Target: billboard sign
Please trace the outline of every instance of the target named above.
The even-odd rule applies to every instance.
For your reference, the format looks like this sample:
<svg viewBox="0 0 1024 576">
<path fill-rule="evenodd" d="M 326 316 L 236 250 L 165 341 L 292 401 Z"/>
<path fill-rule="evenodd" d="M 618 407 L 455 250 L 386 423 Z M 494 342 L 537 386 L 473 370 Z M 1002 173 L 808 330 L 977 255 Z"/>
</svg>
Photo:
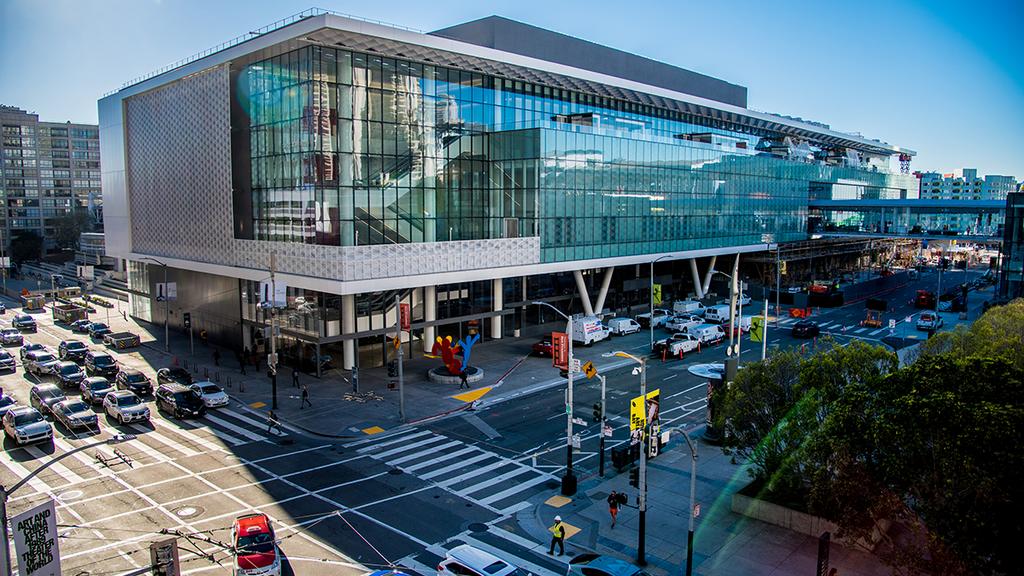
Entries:
<svg viewBox="0 0 1024 576">
<path fill-rule="evenodd" d="M 259 302 L 262 307 L 267 308 L 271 307 L 278 308 L 282 308 L 287 307 L 287 285 L 283 282 L 260 281 L 260 285 Z"/>
<path fill-rule="evenodd" d="M 57 529 L 57 518 L 53 499 L 48 501 L 11 519 L 16 555 L 15 559 L 19 573 L 23 576 L 60 576 L 61 571 Z"/>
<path fill-rule="evenodd" d="M 643 397 L 639 396 L 634 398 L 630 401 L 630 429 L 634 430 L 645 428 L 649 417 L 653 425 L 658 419 L 658 408 L 660 396 L 660 388 L 646 394 L 646 404 Z"/>
<path fill-rule="evenodd" d="M 160 302 L 172 300 L 176 300 L 176 282 L 171 282 L 167 283 L 156 283 L 157 292 L 157 296 L 156 300 Z"/>
<path fill-rule="evenodd" d="M 399 307 L 400 313 L 400 326 L 402 330 L 407 332 L 411 330 L 411 317 L 410 304 L 406 303 L 400 303 Z"/>
<path fill-rule="evenodd" d="M 564 370 L 568 370 L 568 362 L 569 338 L 567 334 L 563 332 L 552 332 L 551 337 L 553 366 Z"/>
</svg>

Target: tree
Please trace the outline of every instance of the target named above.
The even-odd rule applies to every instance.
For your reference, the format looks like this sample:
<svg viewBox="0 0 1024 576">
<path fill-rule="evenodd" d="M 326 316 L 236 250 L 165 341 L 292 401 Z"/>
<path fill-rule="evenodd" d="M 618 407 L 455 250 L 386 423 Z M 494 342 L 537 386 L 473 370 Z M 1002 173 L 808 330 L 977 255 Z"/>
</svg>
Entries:
<svg viewBox="0 0 1024 576">
<path fill-rule="evenodd" d="M 1018 367 L 1024 369 L 1024 299 L 1017 299 L 1005 305 L 992 308 L 968 328 L 959 325 L 954 331 L 937 334 L 922 344 L 920 356 L 925 357 L 949 354 L 962 358 L 973 356 L 994 357 L 1003 357 Z"/>
<path fill-rule="evenodd" d="M 43 249 L 43 238 L 36 232 L 32 230 L 16 230 L 10 242 L 10 256 L 15 263 L 19 264 L 26 261 L 38 260 L 41 257 Z"/>
<path fill-rule="evenodd" d="M 81 233 L 89 230 L 90 224 L 90 219 L 88 213 L 83 210 L 72 209 L 55 221 L 56 230 L 55 241 L 58 247 L 66 249 L 77 249 L 79 246 Z"/>
</svg>

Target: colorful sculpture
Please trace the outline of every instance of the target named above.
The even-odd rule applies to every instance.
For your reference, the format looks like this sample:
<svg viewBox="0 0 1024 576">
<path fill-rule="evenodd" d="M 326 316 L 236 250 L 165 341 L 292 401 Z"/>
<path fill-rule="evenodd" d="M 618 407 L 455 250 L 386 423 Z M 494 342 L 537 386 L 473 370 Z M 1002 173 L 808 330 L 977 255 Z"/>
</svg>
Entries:
<svg viewBox="0 0 1024 576">
<path fill-rule="evenodd" d="M 454 344 L 450 335 L 443 338 L 438 336 L 428 356 L 434 358 L 441 358 L 444 365 L 452 375 L 457 375 L 465 371 L 468 366 L 472 348 L 480 339 L 479 334 L 474 334 L 465 340 L 460 340 Z M 455 355 L 461 352 L 463 356 L 461 360 Z"/>
</svg>

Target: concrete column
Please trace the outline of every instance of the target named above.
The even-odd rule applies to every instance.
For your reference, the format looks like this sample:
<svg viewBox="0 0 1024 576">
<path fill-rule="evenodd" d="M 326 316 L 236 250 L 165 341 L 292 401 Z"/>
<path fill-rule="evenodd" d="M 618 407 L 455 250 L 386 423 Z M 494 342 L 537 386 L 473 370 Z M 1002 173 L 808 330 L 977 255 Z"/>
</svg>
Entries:
<svg viewBox="0 0 1024 576">
<path fill-rule="evenodd" d="M 492 310 L 497 313 L 503 309 L 503 280 L 499 278 L 492 280 L 492 289 L 493 305 Z M 502 338 L 502 322 L 503 316 L 495 316 L 491 318 L 491 326 L 490 335 L 492 339 L 498 339 Z"/>
<path fill-rule="evenodd" d="M 436 320 L 436 286 L 430 285 L 423 288 L 424 321 L 427 322 Z M 434 347 L 436 333 L 436 327 L 431 325 L 425 327 L 423 332 L 424 350 L 428 352 Z"/>
<path fill-rule="evenodd" d="M 717 258 L 717 255 L 712 255 L 710 261 L 709 266 L 704 278 L 702 288 L 705 294 L 709 289 L 711 280 L 713 275 L 715 271 L 715 266 Z"/>
<path fill-rule="evenodd" d="M 583 306 L 585 314 L 593 317 L 594 313 L 586 286 L 580 269 L 573 272 L 576 283 L 579 297 Z"/>
<path fill-rule="evenodd" d="M 354 295 L 342 295 L 342 305 L 341 309 L 342 325 L 342 333 L 347 335 L 356 333 L 356 320 L 355 299 Z M 356 341 L 352 339 L 343 340 L 343 369 L 350 370 L 356 365 Z"/>
<path fill-rule="evenodd" d="M 598 314 L 603 310 L 612 277 L 614 271 L 614 267 L 609 267 L 604 270 L 604 275 L 598 296 L 594 307 Z"/>
<path fill-rule="evenodd" d="M 699 274 L 697 267 L 696 258 L 692 258 L 689 260 L 693 281 L 694 286 L 698 299 L 702 299 L 704 292 Z"/>
</svg>

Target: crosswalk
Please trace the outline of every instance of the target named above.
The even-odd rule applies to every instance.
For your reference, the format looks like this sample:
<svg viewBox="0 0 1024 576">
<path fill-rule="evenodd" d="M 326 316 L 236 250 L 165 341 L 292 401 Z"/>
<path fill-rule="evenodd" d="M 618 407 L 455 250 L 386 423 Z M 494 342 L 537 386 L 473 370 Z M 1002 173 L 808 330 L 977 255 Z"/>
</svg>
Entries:
<svg viewBox="0 0 1024 576">
<path fill-rule="evenodd" d="M 6 484 L 26 478 L 44 464 L 71 452 L 70 456 L 51 464 L 29 482 L 19 495 L 31 489 L 41 494 L 53 493 L 88 482 L 109 472 L 119 473 L 129 468 L 125 465 L 107 469 L 96 456 L 114 460 L 114 448 L 131 458 L 134 468 L 191 458 L 210 453 L 228 454 L 233 447 L 254 442 L 267 441 L 282 434 L 276 430 L 268 435 L 265 423 L 260 422 L 257 418 L 229 408 L 213 410 L 202 418 L 189 420 L 169 420 L 157 413 L 152 414 L 149 422 L 138 422 L 121 426 L 107 425 L 101 415 L 100 432 L 74 437 L 64 436 L 62 428 L 56 426 L 52 448 L 46 443 L 21 447 L 11 446 L 0 454 L 0 480 Z M 109 439 L 119 433 L 135 434 L 134 440 L 115 446 L 103 445 L 74 453 L 75 448 Z"/>
<path fill-rule="evenodd" d="M 871 328 L 861 326 L 860 324 L 847 324 L 840 322 L 828 321 L 819 324 L 819 328 L 823 331 L 835 334 L 846 334 L 873 337 L 887 331 L 888 327 L 885 327 L 868 332 Z M 784 326 L 792 325 L 800 320 L 796 318 L 785 318 L 778 321 L 779 325 Z"/>
<path fill-rule="evenodd" d="M 357 452 L 404 471 L 503 516 L 515 513 L 528 505 L 526 501 L 535 494 L 545 490 L 544 483 L 558 480 L 551 474 L 477 446 L 427 430 L 408 428 L 398 433 L 381 438 L 370 437 L 347 444 L 346 448 L 355 448 Z"/>
<path fill-rule="evenodd" d="M 397 564 L 423 576 L 436 573 L 436 567 L 444 559 L 447 552 L 460 545 L 466 544 L 490 553 L 519 568 L 538 576 L 560 576 L 566 573 L 568 559 L 572 557 L 571 548 L 567 543 L 566 555 L 561 557 L 547 556 L 546 543 L 539 543 L 495 525 L 488 525 L 486 531 L 477 531 L 469 530 L 455 536 L 443 543 L 431 545 L 424 550 L 401 559 Z"/>
</svg>

